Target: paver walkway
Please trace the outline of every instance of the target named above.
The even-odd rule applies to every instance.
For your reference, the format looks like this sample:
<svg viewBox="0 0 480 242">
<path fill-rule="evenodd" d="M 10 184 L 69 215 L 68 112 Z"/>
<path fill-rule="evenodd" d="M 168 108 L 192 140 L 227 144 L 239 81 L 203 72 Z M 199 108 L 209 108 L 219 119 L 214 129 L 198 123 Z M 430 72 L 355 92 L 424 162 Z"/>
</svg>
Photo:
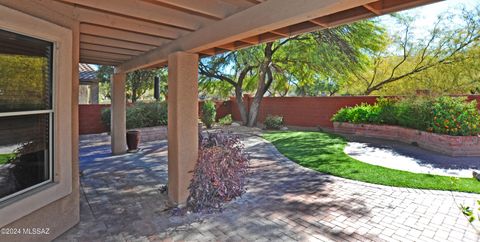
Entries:
<svg viewBox="0 0 480 242">
<path fill-rule="evenodd" d="M 141 153 L 110 157 L 107 144 L 98 145 L 95 140 L 82 142 L 81 157 L 82 182 L 81 223 L 61 236 L 57 241 L 160 241 L 165 240 L 212 241 L 281 241 L 306 240 L 331 241 L 478 241 L 477 234 L 458 209 L 458 204 L 472 205 L 479 195 L 388 187 L 353 181 L 319 173 L 299 166 L 281 155 L 274 146 L 257 136 L 246 133 L 243 139 L 251 158 L 251 170 L 248 181 L 248 192 L 241 198 L 229 204 L 221 214 L 173 216 L 171 212 L 166 210 L 166 195 L 159 190 L 166 181 L 166 141 L 149 142 Z"/>
</svg>

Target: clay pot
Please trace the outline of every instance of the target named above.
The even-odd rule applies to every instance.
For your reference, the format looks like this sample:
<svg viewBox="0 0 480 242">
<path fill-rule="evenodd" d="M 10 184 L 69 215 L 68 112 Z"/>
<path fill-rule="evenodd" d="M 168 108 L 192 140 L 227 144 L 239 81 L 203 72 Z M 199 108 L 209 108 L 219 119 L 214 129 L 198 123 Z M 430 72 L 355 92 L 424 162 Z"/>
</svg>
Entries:
<svg viewBox="0 0 480 242">
<path fill-rule="evenodd" d="M 127 131 L 126 138 L 127 138 L 127 142 L 128 150 L 130 151 L 134 151 L 138 150 L 138 148 L 140 140 L 140 131 L 136 130 L 129 130 L 131 131 Z"/>
</svg>

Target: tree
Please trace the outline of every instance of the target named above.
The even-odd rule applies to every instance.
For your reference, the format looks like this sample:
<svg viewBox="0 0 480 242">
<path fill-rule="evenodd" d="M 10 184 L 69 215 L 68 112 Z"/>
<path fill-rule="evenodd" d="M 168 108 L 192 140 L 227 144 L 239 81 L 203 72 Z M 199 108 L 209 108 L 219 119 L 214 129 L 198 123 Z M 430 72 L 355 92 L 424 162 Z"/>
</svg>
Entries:
<svg viewBox="0 0 480 242">
<path fill-rule="evenodd" d="M 431 95 L 466 94 L 475 94 L 480 92 L 480 60 L 478 57 L 480 54 L 480 47 L 474 47 L 466 50 L 462 55 L 461 60 L 446 64 L 441 65 L 405 78 L 399 81 L 386 85 L 374 93 L 380 95 L 415 95 L 417 90 L 427 90 Z"/>
<path fill-rule="evenodd" d="M 256 124 L 259 109 L 262 98 L 269 91 L 271 95 L 277 92 L 288 93 L 290 85 L 303 86 L 314 85 L 320 80 L 341 80 L 346 77 L 348 72 L 364 68 L 369 54 L 385 48 L 385 30 L 377 25 L 376 21 L 362 21 L 352 24 L 287 38 L 237 51 L 224 54 L 205 59 L 200 62 L 201 86 L 212 90 L 212 86 L 219 87 L 228 92 L 233 89 L 243 123 L 248 126 L 252 126 Z M 242 98 L 244 91 L 255 93 L 248 113 Z"/>
<path fill-rule="evenodd" d="M 165 69 L 143 70 L 138 70 L 131 72 L 127 74 L 126 83 L 126 87 L 127 97 L 133 104 L 148 91 L 147 90 L 153 89 L 154 77 L 156 76 L 160 77 L 160 90 L 162 94 L 166 95 L 166 86 L 167 74 Z M 102 83 L 107 84 L 104 91 L 104 95 L 110 99 L 110 87 L 109 83 L 114 70 L 112 66 L 100 66 L 97 72 L 97 76 Z"/>
<path fill-rule="evenodd" d="M 438 20 L 431 30 L 426 38 L 421 39 L 415 38 L 415 34 L 412 28 L 413 18 L 405 15 L 394 15 L 402 29 L 391 37 L 391 47 L 382 52 L 376 53 L 373 57 L 370 66 L 366 72 L 353 71 L 350 81 L 352 87 L 358 87 L 354 92 L 359 92 L 366 95 L 382 90 L 387 85 L 409 79 L 418 79 L 422 73 L 426 77 L 428 71 L 433 71 L 429 74 L 442 70 L 445 74 L 455 65 L 464 62 L 469 57 L 465 53 L 479 44 L 480 34 L 480 8 L 478 7 L 473 11 L 469 11 L 463 10 L 461 15 L 457 15 L 450 13 L 445 13 L 439 16 Z"/>
</svg>

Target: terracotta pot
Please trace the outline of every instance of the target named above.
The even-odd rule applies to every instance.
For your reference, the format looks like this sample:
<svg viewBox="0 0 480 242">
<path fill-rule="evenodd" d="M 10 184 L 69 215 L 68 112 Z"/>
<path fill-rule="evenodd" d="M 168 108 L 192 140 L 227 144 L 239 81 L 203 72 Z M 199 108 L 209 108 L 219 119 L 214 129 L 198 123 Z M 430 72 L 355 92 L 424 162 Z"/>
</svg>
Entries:
<svg viewBox="0 0 480 242">
<path fill-rule="evenodd" d="M 131 131 L 127 131 L 126 138 L 127 138 L 127 142 L 128 150 L 130 151 L 134 151 L 138 149 L 138 147 L 140 140 L 140 131 L 136 130 L 129 130 Z"/>
</svg>

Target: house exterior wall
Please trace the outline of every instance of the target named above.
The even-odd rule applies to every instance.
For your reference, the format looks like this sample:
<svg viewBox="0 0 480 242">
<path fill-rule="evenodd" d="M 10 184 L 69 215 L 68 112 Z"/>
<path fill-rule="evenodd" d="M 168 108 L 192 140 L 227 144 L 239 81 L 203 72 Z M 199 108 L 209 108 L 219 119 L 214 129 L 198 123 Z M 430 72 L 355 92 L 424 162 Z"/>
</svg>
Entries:
<svg viewBox="0 0 480 242">
<path fill-rule="evenodd" d="M 0 28 L 19 33 L 55 42 L 57 48 L 54 57 L 54 98 L 55 102 L 54 113 L 55 120 L 54 133 L 54 182 L 11 199 L 0 205 L 0 227 L 6 231 L 20 228 L 21 234 L 1 234 L 0 241 L 50 241 L 58 236 L 79 222 L 78 131 L 78 108 L 78 81 L 79 39 L 79 27 L 77 22 L 60 15 L 32 7 L 29 2 L 17 1 L 0 1 L 0 15 L 2 19 L 0 23 Z M 43 229 L 44 234 L 36 235 L 25 233 L 23 229 L 32 229 L 35 228 Z"/>
</svg>

